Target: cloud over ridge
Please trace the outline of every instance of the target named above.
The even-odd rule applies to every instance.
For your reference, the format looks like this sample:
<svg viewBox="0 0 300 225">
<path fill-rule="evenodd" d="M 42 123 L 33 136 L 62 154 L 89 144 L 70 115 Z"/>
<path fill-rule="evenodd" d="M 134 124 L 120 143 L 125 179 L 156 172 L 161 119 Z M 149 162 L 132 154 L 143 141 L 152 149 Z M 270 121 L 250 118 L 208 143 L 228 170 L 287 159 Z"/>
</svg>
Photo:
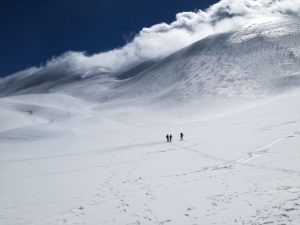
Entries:
<svg viewBox="0 0 300 225">
<path fill-rule="evenodd" d="M 269 16 L 289 16 L 300 17 L 300 0 L 222 0 L 206 9 L 193 12 L 184 12 L 176 14 L 176 20 L 170 24 L 164 23 L 157 24 L 148 28 L 144 28 L 136 35 L 132 41 L 121 48 L 91 55 L 87 55 L 82 52 L 67 52 L 50 60 L 43 66 L 35 69 L 31 68 L 27 70 L 16 73 L 15 76 L 26 76 L 41 70 L 52 72 L 56 72 L 82 76 L 92 73 L 97 74 L 117 73 L 124 71 L 133 66 L 145 61 L 162 58 L 184 47 L 209 35 L 229 31 L 235 29 L 251 20 L 251 19 Z"/>
</svg>

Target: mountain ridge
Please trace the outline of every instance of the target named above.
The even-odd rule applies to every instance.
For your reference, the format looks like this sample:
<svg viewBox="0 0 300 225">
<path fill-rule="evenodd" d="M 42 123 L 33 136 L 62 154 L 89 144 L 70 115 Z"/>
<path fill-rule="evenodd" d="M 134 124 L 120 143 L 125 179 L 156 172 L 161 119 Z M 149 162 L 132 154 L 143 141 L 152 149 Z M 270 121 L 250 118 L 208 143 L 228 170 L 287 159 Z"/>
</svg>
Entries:
<svg viewBox="0 0 300 225">
<path fill-rule="evenodd" d="M 208 97 L 219 98 L 252 97 L 276 94 L 300 86 L 300 19 L 291 17 L 276 17 L 252 22 L 242 28 L 234 31 L 212 35 L 198 41 L 176 52 L 157 62 L 144 62 L 121 75 L 113 74 L 102 69 L 93 70 L 87 75 L 77 71 L 72 74 L 62 74 L 55 70 L 51 71 L 40 70 L 36 72 L 22 77 L 14 76 L 0 80 L 0 96 L 40 93 L 66 93 L 76 97 L 99 102 L 121 101 L 154 102 L 160 101 L 171 102 L 184 102 L 197 100 Z"/>
</svg>

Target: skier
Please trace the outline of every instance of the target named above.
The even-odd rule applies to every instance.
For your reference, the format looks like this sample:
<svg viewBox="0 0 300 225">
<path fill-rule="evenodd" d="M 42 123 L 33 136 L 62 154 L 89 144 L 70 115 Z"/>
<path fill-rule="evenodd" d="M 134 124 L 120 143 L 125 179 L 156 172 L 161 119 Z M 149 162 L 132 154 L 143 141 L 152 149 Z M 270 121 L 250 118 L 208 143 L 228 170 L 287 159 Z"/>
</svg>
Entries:
<svg viewBox="0 0 300 225">
<path fill-rule="evenodd" d="M 184 141 L 183 140 L 184 135 L 181 131 L 180 136 L 180 141 Z"/>
<path fill-rule="evenodd" d="M 172 135 L 170 133 L 169 140 L 171 143 L 172 141 Z"/>
<path fill-rule="evenodd" d="M 170 138 L 168 134 L 166 136 L 167 142 L 170 142 Z"/>
</svg>

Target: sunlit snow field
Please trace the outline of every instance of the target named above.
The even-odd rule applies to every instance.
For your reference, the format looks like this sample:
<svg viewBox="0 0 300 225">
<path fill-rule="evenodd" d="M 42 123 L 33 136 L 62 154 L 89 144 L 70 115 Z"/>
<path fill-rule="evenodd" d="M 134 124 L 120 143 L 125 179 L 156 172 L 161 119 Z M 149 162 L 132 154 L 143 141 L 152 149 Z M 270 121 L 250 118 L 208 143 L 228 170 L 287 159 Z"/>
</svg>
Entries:
<svg viewBox="0 0 300 225">
<path fill-rule="evenodd" d="M 300 128 L 300 107 L 296 103 L 300 101 L 299 92 L 270 100 L 257 106 L 226 115 L 208 119 L 183 123 L 170 122 L 166 123 L 160 118 L 163 124 L 129 123 L 109 117 L 93 110 L 93 106 L 65 96 L 51 95 L 22 96 L 2 99 L 1 108 L 1 121 L 9 121 L 12 114 L 7 115 L 10 109 L 23 123 L 21 127 L 16 127 L 16 121 L 6 123 L 7 129 L 1 132 L 0 139 L 1 156 L 0 167 L 0 200 L 1 224 L 187 224 L 261 224 L 265 223 L 300 224 L 300 168 L 299 164 Z M 172 143 L 165 143 L 166 133 L 173 133 L 174 139 Z M 185 136 L 183 143 L 179 141 L 179 132 L 184 132 Z"/>
</svg>

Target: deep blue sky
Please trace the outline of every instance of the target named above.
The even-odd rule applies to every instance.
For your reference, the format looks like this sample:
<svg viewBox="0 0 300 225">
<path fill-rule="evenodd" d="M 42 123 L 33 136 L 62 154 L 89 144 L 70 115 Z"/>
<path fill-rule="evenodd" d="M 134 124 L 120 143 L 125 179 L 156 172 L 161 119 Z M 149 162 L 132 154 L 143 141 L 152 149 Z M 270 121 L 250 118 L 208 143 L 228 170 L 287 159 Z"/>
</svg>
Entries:
<svg viewBox="0 0 300 225">
<path fill-rule="evenodd" d="M 8 75 L 14 72 L 36 65 L 43 63 L 48 59 L 69 50 L 80 51 L 84 51 L 88 53 L 95 53 L 107 50 L 124 45 L 136 33 L 144 27 L 148 27 L 161 22 L 171 22 L 175 20 L 175 14 L 184 11 L 193 11 L 197 9 L 205 9 L 209 6 L 219 1 L 217 0 L 0 0 L 0 76 Z"/>
</svg>

